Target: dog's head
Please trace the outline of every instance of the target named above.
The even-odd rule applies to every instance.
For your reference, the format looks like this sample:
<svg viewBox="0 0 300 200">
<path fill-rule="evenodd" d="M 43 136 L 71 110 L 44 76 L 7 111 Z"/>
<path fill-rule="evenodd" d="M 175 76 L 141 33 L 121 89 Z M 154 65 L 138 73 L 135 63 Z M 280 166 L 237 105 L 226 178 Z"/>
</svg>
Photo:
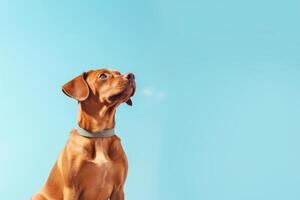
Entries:
<svg viewBox="0 0 300 200">
<path fill-rule="evenodd" d="M 116 106 L 124 102 L 125 102 L 129 105 L 133 105 L 130 97 L 134 95 L 136 86 L 135 82 L 135 78 L 134 74 L 130 73 L 122 75 L 121 73 L 115 70 L 103 69 L 93 70 L 84 73 L 76 77 L 67 83 L 62 86 L 63 92 L 68 96 L 75 99 L 79 102 L 83 102 L 89 99 L 95 100 L 107 106 Z"/>
</svg>

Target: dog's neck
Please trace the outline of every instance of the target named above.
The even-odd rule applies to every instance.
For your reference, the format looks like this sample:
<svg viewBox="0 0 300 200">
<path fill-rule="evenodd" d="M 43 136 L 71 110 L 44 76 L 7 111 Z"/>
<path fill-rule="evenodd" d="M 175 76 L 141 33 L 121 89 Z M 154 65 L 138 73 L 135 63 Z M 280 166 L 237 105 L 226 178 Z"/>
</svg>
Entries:
<svg viewBox="0 0 300 200">
<path fill-rule="evenodd" d="M 113 129 L 115 126 L 115 116 L 116 108 L 115 106 L 111 107 L 107 107 L 107 106 L 100 103 L 99 101 L 88 100 L 83 102 L 79 102 L 78 123 L 79 127 L 91 132 L 95 132 L 104 130 L 109 129 Z"/>
</svg>

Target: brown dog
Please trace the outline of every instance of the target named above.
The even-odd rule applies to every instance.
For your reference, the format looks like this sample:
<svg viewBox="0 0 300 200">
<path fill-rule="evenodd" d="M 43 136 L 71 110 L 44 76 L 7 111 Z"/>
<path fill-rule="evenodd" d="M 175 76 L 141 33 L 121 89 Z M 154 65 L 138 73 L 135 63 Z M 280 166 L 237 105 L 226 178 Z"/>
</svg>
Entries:
<svg viewBox="0 0 300 200">
<path fill-rule="evenodd" d="M 31 200 L 124 200 L 124 194 L 123 189 L 128 170 L 127 159 L 121 145 L 120 139 L 115 135 L 103 137 L 86 137 L 79 133 L 80 128 L 87 132 L 92 135 L 108 129 L 111 131 L 115 125 L 115 114 L 117 106 L 124 102 L 132 106 L 131 98 L 135 91 L 135 84 L 134 75 L 130 73 L 122 75 L 117 71 L 105 69 L 99 70 L 92 70 L 77 77 L 64 85 L 62 89 L 65 94 L 77 100 L 79 107 L 78 119 L 79 129 L 74 129 L 71 133 L 66 145 L 62 151 L 50 174 L 46 183 L 39 193 L 33 196 Z"/>
</svg>

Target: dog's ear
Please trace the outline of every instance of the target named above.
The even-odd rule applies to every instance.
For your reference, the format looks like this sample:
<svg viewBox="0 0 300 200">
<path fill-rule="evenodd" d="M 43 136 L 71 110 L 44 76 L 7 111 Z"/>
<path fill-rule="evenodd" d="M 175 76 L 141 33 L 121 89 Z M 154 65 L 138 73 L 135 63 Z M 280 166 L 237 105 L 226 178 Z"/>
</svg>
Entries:
<svg viewBox="0 0 300 200">
<path fill-rule="evenodd" d="M 84 73 L 76 77 L 62 86 L 62 90 L 66 95 L 79 101 L 83 101 L 87 99 L 89 95 L 89 87 L 86 81 L 85 82 L 86 74 L 87 73 Z"/>
</svg>

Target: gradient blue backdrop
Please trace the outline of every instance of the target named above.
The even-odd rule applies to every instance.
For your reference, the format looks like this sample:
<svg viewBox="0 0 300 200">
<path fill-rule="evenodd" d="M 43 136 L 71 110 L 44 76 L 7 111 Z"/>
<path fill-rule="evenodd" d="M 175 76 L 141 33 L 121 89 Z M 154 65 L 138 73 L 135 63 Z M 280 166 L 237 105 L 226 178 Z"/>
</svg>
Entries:
<svg viewBox="0 0 300 200">
<path fill-rule="evenodd" d="M 1 113 L 0 150 L 1 154 L 0 177 L 0 199 L 26 200 L 42 186 L 67 139 L 69 131 L 76 126 L 77 103 L 61 93 L 61 85 L 84 71 L 105 66 L 136 74 L 138 88 L 133 107 L 123 105 L 118 109 L 116 129 L 128 156 L 130 166 L 126 187 L 126 198 L 132 200 L 174 199 L 235 200 L 300 200 L 300 194 L 300 53 L 300 2 L 296 0 L 277 1 L 265 0 L 239 1 L 235 0 L 223 1 L 167 1 L 37 1 L 0 1 L 0 105 Z"/>
</svg>

